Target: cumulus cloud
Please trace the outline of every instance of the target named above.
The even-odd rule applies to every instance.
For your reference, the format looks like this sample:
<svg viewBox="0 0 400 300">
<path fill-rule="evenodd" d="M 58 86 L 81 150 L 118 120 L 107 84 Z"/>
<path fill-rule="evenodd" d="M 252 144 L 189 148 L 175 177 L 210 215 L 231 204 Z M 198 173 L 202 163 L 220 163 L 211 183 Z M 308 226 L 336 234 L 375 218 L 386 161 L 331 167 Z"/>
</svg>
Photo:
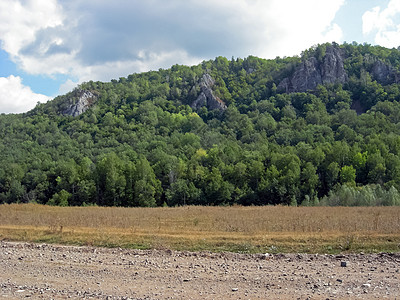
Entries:
<svg viewBox="0 0 400 300">
<path fill-rule="evenodd" d="M 387 47 L 396 47 L 400 46 L 400 24 L 395 22 L 399 20 L 398 19 L 400 12 L 400 1 L 396 0 L 391 0 L 386 8 L 376 7 L 369 11 L 365 12 L 362 18 L 363 22 L 363 33 L 366 35 L 370 34 L 374 34 L 374 40 L 376 44 Z"/>
<path fill-rule="evenodd" d="M 45 102 L 49 100 L 49 97 L 40 94 L 36 94 L 28 87 L 23 85 L 20 77 L 16 77 L 12 75 L 8 77 L 0 77 L 0 111 L 4 113 L 16 113 L 25 112 L 35 107 L 38 102 Z"/>
<path fill-rule="evenodd" d="M 77 55 L 83 64 L 97 64 L 104 61 L 121 60 L 135 60 L 145 63 L 151 62 L 139 56 L 142 51 L 157 55 L 175 51 L 186 52 L 188 56 L 203 59 L 209 59 L 219 55 L 230 57 L 235 56 L 245 57 L 251 54 L 270 58 L 279 55 L 293 55 L 317 43 L 334 40 L 341 42 L 341 31 L 332 22 L 338 9 L 343 5 L 344 0 L 334 0 L 327 2 L 316 0 L 295 1 L 289 0 L 274 0 L 270 1 L 252 0 L 194 0 L 184 1 L 172 0 L 168 1 L 158 0 L 142 1 L 134 0 L 119 6 L 118 2 L 100 1 L 93 5 L 88 2 L 76 1 L 69 8 L 73 7 L 73 11 L 88 12 L 81 20 L 79 25 L 82 44 L 82 50 Z"/>
<path fill-rule="evenodd" d="M 38 0 L 28 0 L 23 2 L 11 0 L 2 0 L 0 3 L 0 34 L 2 42 L 2 48 L 12 55 L 18 57 L 19 51 L 26 45 L 32 42 L 36 39 L 36 33 L 43 28 L 51 28 L 62 24 L 63 18 L 59 12 L 61 8 L 58 4 L 56 0 L 48 0 L 44 1 Z"/>
<path fill-rule="evenodd" d="M 311 0 L 296 1 L 288 0 L 186 0 L 150 0 L 112 1 L 100 0 L 94 1 L 72 0 L 28 0 L 24 1 L 2 0 L 0 6 L 0 37 L 3 49 L 10 53 L 16 63 L 25 71 L 32 74 L 67 74 L 81 82 L 89 80 L 108 80 L 137 72 L 168 67 L 174 64 L 195 64 L 204 59 L 211 59 L 220 55 L 228 57 L 245 57 L 252 55 L 269 58 L 299 54 L 303 50 L 317 43 L 335 41 L 340 42 L 342 38 L 341 28 L 332 22 L 336 13 L 343 4 L 345 0 L 333 0 L 329 1 Z M 70 81 L 63 85 L 62 90 L 72 85 Z"/>
</svg>

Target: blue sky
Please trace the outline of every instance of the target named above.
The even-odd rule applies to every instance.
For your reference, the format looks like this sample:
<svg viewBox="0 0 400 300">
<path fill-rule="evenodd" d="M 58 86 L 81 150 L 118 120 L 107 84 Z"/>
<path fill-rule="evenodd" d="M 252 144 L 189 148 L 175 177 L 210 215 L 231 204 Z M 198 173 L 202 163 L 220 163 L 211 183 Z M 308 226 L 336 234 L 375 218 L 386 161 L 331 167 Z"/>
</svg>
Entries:
<svg viewBox="0 0 400 300">
<path fill-rule="evenodd" d="M 0 113 L 17 113 L 31 110 L 38 102 L 45 102 L 60 94 L 64 94 L 83 82 L 90 80 L 108 81 L 114 78 L 125 77 L 132 73 L 167 68 L 175 64 L 191 65 L 221 55 L 227 57 L 244 57 L 254 55 L 265 58 L 296 55 L 315 44 L 334 41 L 338 43 L 351 42 L 378 44 L 390 48 L 400 46 L 400 0 L 204 0 L 113 0 L 1 0 L 0 5 Z"/>
</svg>

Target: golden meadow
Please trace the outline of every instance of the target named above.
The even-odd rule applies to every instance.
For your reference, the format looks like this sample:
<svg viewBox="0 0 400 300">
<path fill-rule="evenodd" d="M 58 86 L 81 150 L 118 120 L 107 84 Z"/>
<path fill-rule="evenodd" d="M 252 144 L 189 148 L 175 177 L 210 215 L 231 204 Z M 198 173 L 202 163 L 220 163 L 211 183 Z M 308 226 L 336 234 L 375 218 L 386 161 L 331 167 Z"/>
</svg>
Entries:
<svg viewBox="0 0 400 300">
<path fill-rule="evenodd" d="M 57 207 L 32 204 L 2 204 L 0 208 L 0 240 L 9 240 L 45 243 L 148 249 L 155 249 L 227 251 L 246 253 L 264 253 L 293 252 L 320 253 L 400 251 L 400 207 L 298 207 L 276 206 L 254 207 L 210 207 L 192 206 L 169 208 L 128 208 L 106 207 Z"/>
</svg>

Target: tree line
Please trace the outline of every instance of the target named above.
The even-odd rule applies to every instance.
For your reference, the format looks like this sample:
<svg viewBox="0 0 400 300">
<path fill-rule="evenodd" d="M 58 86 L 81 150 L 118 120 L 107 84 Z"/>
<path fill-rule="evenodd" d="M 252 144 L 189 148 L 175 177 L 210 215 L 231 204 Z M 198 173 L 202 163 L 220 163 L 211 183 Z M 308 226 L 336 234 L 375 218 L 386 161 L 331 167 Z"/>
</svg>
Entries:
<svg viewBox="0 0 400 300">
<path fill-rule="evenodd" d="M 191 67 L 175 65 L 169 69 L 130 75 L 110 82 L 87 82 L 78 87 L 96 93 L 98 99 L 90 109 L 78 117 L 65 116 L 61 113 L 73 100 L 73 92 L 38 106 L 26 114 L 0 115 L 0 203 L 20 203 L 33 202 L 55 205 L 145 206 L 206 205 L 267 205 L 272 204 L 301 205 L 400 205 L 400 103 L 400 92 L 398 83 L 379 83 L 371 76 L 371 60 L 380 60 L 397 70 L 400 64 L 400 51 L 367 45 L 345 44 L 340 46 L 347 55 L 345 66 L 350 79 L 346 83 L 320 86 L 314 91 L 287 94 L 277 92 L 276 86 L 306 58 L 312 55 L 323 55 L 323 44 L 303 52 L 302 56 L 269 60 L 252 57 L 231 60 L 221 57 Z M 199 88 L 196 84 L 204 73 L 209 73 L 215 80 L 214 92 L 228 107 L 225 111 L 202 109 L 194 111 L 190 106 L 199 93 Z"/>
</svg>

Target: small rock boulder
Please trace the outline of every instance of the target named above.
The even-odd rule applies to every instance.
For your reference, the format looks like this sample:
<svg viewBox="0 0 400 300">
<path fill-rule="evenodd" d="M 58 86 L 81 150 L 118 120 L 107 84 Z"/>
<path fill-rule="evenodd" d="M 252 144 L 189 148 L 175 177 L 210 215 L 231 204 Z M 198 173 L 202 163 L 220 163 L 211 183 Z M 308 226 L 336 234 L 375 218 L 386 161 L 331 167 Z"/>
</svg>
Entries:
<svg viewBox="0 0 400 300">
<path fill-rule="evenodd" d="M 349 262 L 347 261 L 341 261 L 341 267 L 348 267 L 349 266 Z"/>
</svg>

